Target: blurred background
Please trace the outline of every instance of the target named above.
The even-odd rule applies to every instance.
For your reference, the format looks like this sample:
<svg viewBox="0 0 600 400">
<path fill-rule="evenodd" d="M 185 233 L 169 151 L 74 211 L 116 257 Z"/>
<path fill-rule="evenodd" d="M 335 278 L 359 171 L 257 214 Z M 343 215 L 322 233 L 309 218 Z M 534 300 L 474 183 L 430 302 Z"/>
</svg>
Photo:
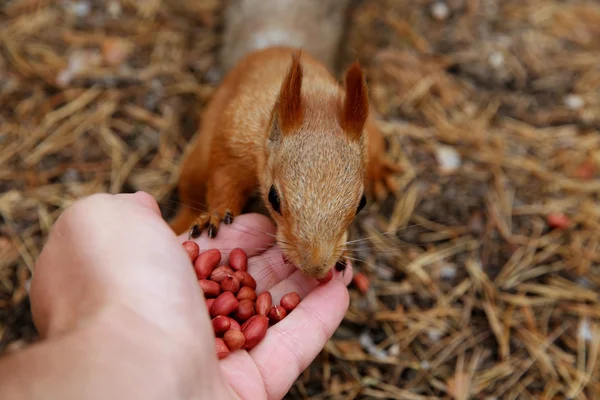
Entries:
<svg viewBox="0 0 600 400">
<path fill-rule="evenodd" d="M 351 305 L 345 320 L 321 354 L 298 379 L 287 399 L 599 399 L 600 302 L 600 2 L 594 1 L 521 0 L 353 0 L 338 65 L 348 65 L 358 57 L 367 72 L 371 100 L 380 115 L 380 128 L 387 138 L 389 155 L 404 167 L 398 178 L 400 193 L 381 204 L 369 204 L 352 228 L 353 238 L 369 238 L 354 245 L 355 266 L 370 279 L 366 292 L 351 285 Z M 97 192 L 149 191 L 158 201 L 166 218 L 177 206 L 176 186 L 179 161 L 187 141 L 196 133 L 201 113 L 223 75 L 218 60 L 225 3 L 217 0 L 113 0 L 97 1 L 7 0 L 0 2 L 0 350 L 3 354 L 23 347 L 38 339 L 29 312 L 27 284 L 52 222 L 75 200 Z"/>
</svg>

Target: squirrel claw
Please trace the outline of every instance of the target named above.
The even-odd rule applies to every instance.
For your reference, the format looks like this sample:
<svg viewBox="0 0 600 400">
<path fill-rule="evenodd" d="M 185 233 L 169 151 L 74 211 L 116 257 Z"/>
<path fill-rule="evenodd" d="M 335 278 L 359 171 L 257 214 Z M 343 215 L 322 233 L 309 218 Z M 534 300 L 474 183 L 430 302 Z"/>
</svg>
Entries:
<svg viewBox="0 0 600 400">
<path fill-rule="evenodd" d="M 211 238 L 215 238 L 218 232 L 218 228 L 216 227 L 211 223 L 208 228 L 208 237 Z"/>
<path fill-rule="evenodd" d="M 233 216 L 230 210 L 227 210 L 223 219 L 223 221 L 226 225 L 230 225 L 233 221 Z"/>
<path fill-rule="evenodd" d="M 218 231 L 219 223 L 221 219 L 219 213 L 210 213 L 206 212 L 201 214 L 196 220 L 193 226 L 191 227 L 189 235 L 190 238 L 196 238 L 200 236 L 204 229 L 207 229 L 208 237 L 212 238 L 216 237 Z"/>
<path fill-rule="evenodd" d="M 201 233 L 201 230 L 198 224 L 194 224 L 191 229 L 189 233 L 188 240 L 192 238 L 194 238 L 194 239 L 199 237 Z"/>
</svg>

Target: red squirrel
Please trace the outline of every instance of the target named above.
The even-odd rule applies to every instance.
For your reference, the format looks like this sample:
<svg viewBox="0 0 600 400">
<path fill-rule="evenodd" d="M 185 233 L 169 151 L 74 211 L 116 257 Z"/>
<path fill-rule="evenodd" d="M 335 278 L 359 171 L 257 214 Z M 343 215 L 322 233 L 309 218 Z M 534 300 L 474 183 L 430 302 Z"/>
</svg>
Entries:
<svg viewBox="0 0 600 400">
<path fill-rule="evenodd" d="M 319 279 L 325 277 L 329 271 L 344 255 L 348 228 L 371 194 L 378 197 L 396 189 L 392 177 L 401 168 L 384 158 L 385 144 L 370 109 L 366 83 L 361 67 L 357 61 L 346 71 L 343 85 L 337 81 L 323 61 L 297 46 L 268 45 L 264 48 L 249 50 L 225 76 L 204 112 L 199 132 L 186 151 L 178 184 L 178 193 L 183 206 L 170 224 L 177 235 L 189 230 L 191 237 L 198 237 L 205 229 L 211 239 L 217 235 L 220 223 L 231 224 L 257 189 L 277 229 L 277 242 L 286 258 L 307 276 Z M 197 211 L 197 204 L 204 204 L 207 209 L 203 212 Z"/>
</svg>

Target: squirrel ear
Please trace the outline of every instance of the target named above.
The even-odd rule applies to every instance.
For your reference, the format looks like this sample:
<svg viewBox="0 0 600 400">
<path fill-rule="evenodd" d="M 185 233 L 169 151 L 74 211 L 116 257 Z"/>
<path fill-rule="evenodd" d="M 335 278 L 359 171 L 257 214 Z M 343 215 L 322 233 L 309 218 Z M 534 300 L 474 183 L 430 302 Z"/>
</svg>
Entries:
<svg viewBox="0 0 600 400">
<path fill-rule="evenodd" d="M 299 50 L 292 55 L 292 62 L 287 74 L 282 84 L 279 95 L 278 102 L 276 106 L 277 116 L 277 124 L 281 131 L 284 135 L 293 131 L 301 126 L 303 121 L 303 105 L 301 99 L 301 91 L 303 74 L 303 70 L 300 61 L 301 50 Z"/>
<path fill-rule="evenodd" d="M 356 61 L 348 70 L 345 77 L 345 98 L 340 120 L 342 129 L 352 138 L 358 140 L 361 136 L 368 116 L 369 108 L 369 103 L 367 89 L 360 64 Z"/>
</svg>

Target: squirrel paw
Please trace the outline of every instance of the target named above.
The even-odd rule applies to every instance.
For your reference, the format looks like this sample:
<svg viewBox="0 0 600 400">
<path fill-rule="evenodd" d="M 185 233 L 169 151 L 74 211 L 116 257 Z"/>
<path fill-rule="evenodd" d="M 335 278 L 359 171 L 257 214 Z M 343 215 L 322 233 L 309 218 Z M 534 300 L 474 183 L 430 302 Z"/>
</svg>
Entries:
<svg viewBox="0 0 600 400">
<path fill-rule="evenodd" d="M 381 158 L 371 169 L 369 176 L 370 175 L 371 192 L 378 201 L 382 201 L 388 193 L 393 193 L 397 192 L 399 188 L 394 179 L 394 175 L 403 171 L 401 166 L 393 162 Z"/>
<path fill-rule="evenodd" d="M 210 238 L 215 238 L 218 232 L 221 221 L 227 225 L 231 224 L 233 221 L 233 214 L 228 208 L 222 216 L 220 212 L 205 212 L 200 214 L 196 220 L 194 224 L 190 229 L 189 238 L 195 238 L 199 237 L 204 230 L 207 229 L 209 239 Z"/>
</svg>

